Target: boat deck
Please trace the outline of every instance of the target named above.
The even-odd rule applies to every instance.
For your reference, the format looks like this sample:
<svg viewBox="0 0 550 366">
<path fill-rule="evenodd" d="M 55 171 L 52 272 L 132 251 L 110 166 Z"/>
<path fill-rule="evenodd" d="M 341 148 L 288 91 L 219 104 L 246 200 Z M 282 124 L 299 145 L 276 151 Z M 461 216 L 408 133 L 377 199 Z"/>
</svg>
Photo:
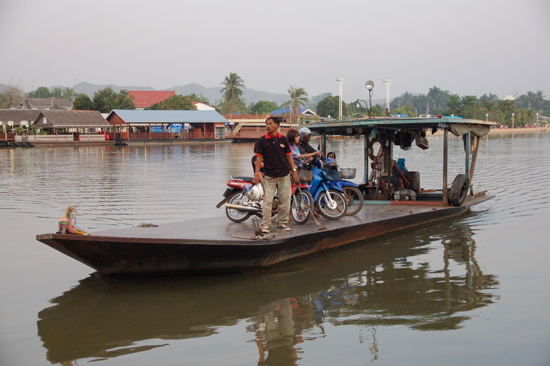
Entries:
<svg viewBox="0 0 550 366">
<path fill-rule="evenodd" d="M 232 237 L 232 235 L 242 237 L 253 237 L 255 232 L 252 218 L 242 223 L 233 223 L 224 216 L 212 218 L 161 224 L 157 227 L 134 227 L 123 229 L 116 229 L 92 233 L 93 236 L 142 239 L 174 239 L 180 241 L 194 241 L 214 242 L 223 241 L 227 243 L 232 241 L 242 243 L 243 241 L 258 244 L 270 241 L 253 241 Z M 328 231 L 394 219 L 414 214 L 431 213 L 450 210 L 455 211 L 456 207 L 443 207 L 432 202 L 426 203 L 419 201 L 414 204 L 407 204 L 403 201 L 398 204 L 389 204 L 383 201 L 375 201 L 370 204 L 366 204 L 360 212 L 353 216 L 346 216 L 338 220 L 328 220 L 321 216 L 316 220 Z M 304 225 L 299 225 L 291 221 L 288 225 L 292 231 L 286 232 L 272 228 L 271 234 L 275 235 L 274 240 L 306 235 L 319 231 L 319 227 L 312 218 Z M 277 221 L 275 216 L 273 222 Z"/>
<path fill-rule="evenodd" d="M 469 199 L 461 207 L 444 207 L 439 203 L 417 202 L 382 202 L 366 205 L 357 215 L 345 217 L 339 220 L 317 219 L 325 229 L 321 231 L 313 219 L 303 226 L 290 222 L 291 232 L 272 230 L 273 237 L 268 240 L 254 240 L 255 232 L 252 220 L 241 223 L 233 223 L 225 217 L 161 224 L 156 227 L 135 227 L 96 232 L 89 235 L 59 234 L 37 235 L 38 240 L 104 274 L 112 276 L 149 276 L 196 273 L 238 272 L 272 267 L 292 260 L 366 240 L 417 227 L 458 216 L 469 211 L 470 207 L 493 197 L 484 195 Z"/>
</svg>

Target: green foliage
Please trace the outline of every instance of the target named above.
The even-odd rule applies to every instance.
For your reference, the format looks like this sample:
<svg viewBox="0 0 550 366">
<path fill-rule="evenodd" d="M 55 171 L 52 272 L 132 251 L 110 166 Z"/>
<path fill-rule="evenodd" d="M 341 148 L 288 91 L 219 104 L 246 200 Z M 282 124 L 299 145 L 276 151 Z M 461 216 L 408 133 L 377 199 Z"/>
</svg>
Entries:
<svg viewBox="0 0 550 366">
<path fill-rule="evenodd" d="M 290 100 L 285 102 L 280 106 L 283 108 L 291 108 L 291 113 L 298 114 L 299 110 L 301 106 L 305 106 L 309 101 L 308 97 L 308 93 L 302 88 L 296 88 L 292 86 L 286 91 L 289 92 Z"/>
<path fill-rule="evenodd" d="M 244 101 L 240 99 L 237 99 L 239 100 L 222 102 L 218 105 L 218 108 L 221 112 L 222 114 L 241 113 L 248 113 L 248 109 Z"/>
<path fill-rule="evenodd" d="M 94 104 L 88 95 L 81 93 L 83 94 L 77 94 L 73 103 L 73 109 L 76 110 L 94 110 Z"/>
<path fill-rule="evenodd" d="M 274 110 L 280 108 L 274 102 L 261 100 L 251 106 L 250 111 L 255 114 L 267 114 L 273 111 Z"/>
<path fill-rule="evenodd" d="M 0 94 L 0 109 L 5 109 L 9 108 L 9 104 L 7 100 L 5 99 L 3 94 Z"/>
<path fill-rule="evenodd" d="M 354 102 L 347 104 L 346 112 L 347 110 L 346 116 L 348 117 L 355 118 L 359 118 L 368 116 L 368 108 L 361 102 L 360 101 L 358 105 L 356 102 Z"/>
<path fill-rule="evenodd" d="M 7 108 L 19 105 L 24 99 L 24 95 L 22 89 L 17 85 L 10 84 L 4 89 L 4 93 L 0 94 L 0 99 L 2 100 L 2 104 Z"/>
<path fill-rule="evenodd" d="M 372 115 L 376 117 L 379 116 L 384 116 L 386 115 L 385 110 L 386 109 L 384 105 L 376 104 L 378 105 L 372 106 L 371 116 Z"/>
<path fill-rule="evenodd" d="M 48 88 L 43 86 L 39 87 L 38 86 L 37 90 L 30 92 L 27 94 L 28 98 L 49 98 L 52 96 Z"/>
<path fill-rule="evenodd" d="M 58 98 L 63 98 L 71 100 L 75 97 L 75 93 L 73 89 L 69 88 L 56 88 L 51 91 L 46 87 L 42 86 L 33 91 L 29 92 L 27 95 L 28 98 L 49 98 L 53 97 Z"/>
<path fill-rule="evenodd" d="M 449 97 L 450 93 L 439 88 L 434 86 L 434 87 L 429 89 L 429 91 L 427 95 L 430 100 L 432 107 L 434 111 L 438 109 L 444 108 Z"/>
<path fill-rule="evenodd" d="M 102 113 L 106 113 L 110 112 L 114 109 L 136 109 L 132 98 L 128 94 L 126 90 L 122 90 L 117 94 L 111 87 L 107 87 L 95 93 L 93 99 L 94 110 L 96 110 Z"/>
<path fill-rule="evenodd" d="M 339 109 L 339 98 L 331 95 L 326 97 L 317 104 L 317 113 L 319 116 L 328 117 L 329 115 L 334 119 L 338 117 Z M 343 115 L 348 115 L 348 105 L 344 102 L 342 102 L 342 111 Z M 369 113 L 364 113 L 367 114 Z"/>
<path fill-rule="evenodd" d="M 187 97 L 191 98 L 192 102 L 200 102 L 209 105 L 209 99 L 202 95 L 202 93 L 199 93 L 198 96 L 195 92 L 191 94 L 183 97 Z"/>
<path fill-rule="evenodd" d="M 471 119 L 488 120 L 511 126 L 514 117 L 514 127 L 536 123 L 536 115 L 538 111 L 540 116 L 550 116 L 550 101 L 546 100 L 543 91 L 531 92 L 521 95 L 515 100 L 499 100 L 495 94 L 487 93 L 480 98 L 471 95 L 461 96 L 433 87 L 427 95 L 413 95 L 407 92 L 398 97 L 394 98 L 390 105 L 392 113 L 408 111 L 414 111 L 412 115 L 427 114 L 453 115 Z"/>
<path fill-rule="evenodd" d="M 460 96 L 456 94 L 450 94 L 448 102 L 447 100 L 447 105 L 449 108 L 452 114 L 458 115 L 458 113 L 461 107 L 462 103 Z"/>
<path fill-rule="evenodd" d="M 220 84 L 224 86 L 220 91 L 223 95 L 225 105 L 228 109 L 235 108 L 240 105 L 242 93 L 244 92 L 240 89 L 245 87 L 243 79 L 236 73 L 230 72 L 229 76 L 226 76 L 224 81 Z"/>
<path fill-rule="evenodd" d="M 152 110 L 196 110 L 196 108 L 191 97 L 189 96 L 174 95 L 160 102 L 154 104 L 150 107 L 145 109 Z"/>
<path fill-rule="evenodd" d="M 51 97 L 57 98 L 61 98 L 63 92 L 61 88 L 54 88 L 51 92 Z"/>
</svg>

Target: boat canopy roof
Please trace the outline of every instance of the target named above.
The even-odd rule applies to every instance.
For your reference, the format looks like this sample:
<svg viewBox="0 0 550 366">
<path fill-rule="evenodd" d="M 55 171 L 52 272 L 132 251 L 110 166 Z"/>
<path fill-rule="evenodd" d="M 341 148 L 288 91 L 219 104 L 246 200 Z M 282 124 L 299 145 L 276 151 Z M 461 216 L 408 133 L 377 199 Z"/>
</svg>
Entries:
<svg viewBox="0 0 550 366">
<path fill-rule="evenodd" d="M 408 130 L 409 131 L 446 129 L 455 135 L 460 136 L 469 133 L 480 137 L 486 135 L 491 127 L 497 126 L 497 122 L 478 120 L 466 119 L 454 116 L 446 116 L 444 117 L 388 117 L 364 118 L 336 121 L 324 121 L 311 123 L 306 126 L 314 132 L 324 133 L 328 135 L 344 135 L 367 134 L 374 129 Z"/>
</svg>

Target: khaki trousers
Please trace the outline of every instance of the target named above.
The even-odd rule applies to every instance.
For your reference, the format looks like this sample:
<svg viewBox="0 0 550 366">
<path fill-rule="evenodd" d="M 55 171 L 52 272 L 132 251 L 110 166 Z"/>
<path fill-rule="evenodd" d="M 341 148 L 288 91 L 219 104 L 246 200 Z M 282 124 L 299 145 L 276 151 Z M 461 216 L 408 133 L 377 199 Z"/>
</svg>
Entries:
<svg viewBox="0 0 550 366">
<path fill-rule="evenodd" d="M 276 226 L 283 224 L 287 224 L 289 221 L 290 206 L 291 186 L 291 182 L 290 173 L 287 176 L 276 178 L 265 176 L 262 178 L 263 186 L 265 193 L 262 211 L 262 217 L 263 215 L 262 224 L 263 228 L 271 228 L 271 217 L 273 198 L 277 195 L 278 203 L 278 213 Z"/>
</svg>

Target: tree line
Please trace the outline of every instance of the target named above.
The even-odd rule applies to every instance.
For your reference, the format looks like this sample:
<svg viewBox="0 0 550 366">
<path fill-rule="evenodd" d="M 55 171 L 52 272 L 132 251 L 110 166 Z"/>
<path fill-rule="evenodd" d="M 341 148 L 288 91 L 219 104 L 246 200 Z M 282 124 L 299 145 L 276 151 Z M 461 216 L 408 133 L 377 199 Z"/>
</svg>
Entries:
<svg viewBox="0 0 550 366">
<path fill-rule="evenodd" d="M 528 92 L 512 100 L 501 100 L 494 94 L 485 94 L 479 98 L 471 95 L 460 96 L 434 86 L 425 94 L 414 94 L 406 92 L 390 101 L 390 113 L 395 114 L 404 114 L 409 116 L 434 115 L 459 116 L 465 118 L 495 121 L 508 126 L 519 126 L 532 124 L 536 120 L 537 112 L 541 116 L 550 116 L 550 100 L 546 100 L 543 91 Z M 213 106 L 222 114 L 240 113 L 267 114 L 279 108 L 287 108 L 295 117 L 299 117 L 299 110 L 304 107 L 310 108 L 320 116 L 335 118 L 339 111 L 339 98 L 327 92 L 310 100 L 304 88 L 292 86 L 287 90 L 290 99 L 278 105 L 271 101 L 262 100 L 248 105 L 242 97 L 246 82 L 236 73 L 230 72 L 221 83 L 222 87 L 220 91 L 222 98 Z M 114 109 L 136 109 L 132 98 L 125 89 L 117 93 L 109 86 L 95 93 L 92 99 L 84 93 L 76 93 L 70 88 L 55 88 L 51 91 L 46 87 L 41 87 L 25 95 L 17 86 L 9 85 L 0 96 L 0 108 L 8 108 L 19 104 L 26 98 L 65 98 L 73 100 L 73 110 L 96 110 L 102 113 L 107 113 Z M 209 100 L 200 94 L 192 94 L 187 96 L 175 95 L 146 109 L 196 110 L 193 102 L 200 102 L 211 105 Z M 386 116 L 385 106 L 379 104 L 371 107 L 354 101 L 347 103 L 342 100 L 342 111 L 344 118 L 356 118 L 366 116 Z"/>
</svg>

